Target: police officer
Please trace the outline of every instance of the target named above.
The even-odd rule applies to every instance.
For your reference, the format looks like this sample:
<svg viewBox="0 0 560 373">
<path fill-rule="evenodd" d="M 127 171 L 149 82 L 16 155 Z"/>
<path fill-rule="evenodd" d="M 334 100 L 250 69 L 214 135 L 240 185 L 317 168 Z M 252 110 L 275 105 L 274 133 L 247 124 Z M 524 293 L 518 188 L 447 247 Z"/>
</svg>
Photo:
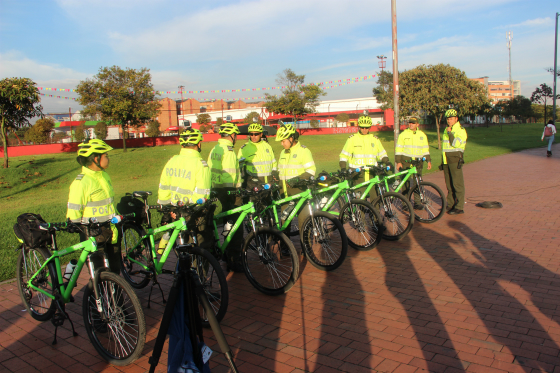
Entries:
<svg viewBox="0 0 560 373">
<path fill-rule="evenodd" d="M 442 166 L 441 167 L 444 172 L 445 180 L 448 192 L 447 198 L 448 212 L 449 215 L 464 214 L 465 189 L 462 169 L 463 159 L 467 138 L 467 133 L 463 126 L 459 123 L 457 111 L 454 109 L 448 109 L 445 114 L 447 121 L 447 127 L 442 136 L 443 140 Z"/>
<path fill-rule="evenodd" d="M 247 187 L 252 188 L 261 184 L 270 182 L 273 173 L 277 174 L 277 163 L 272 148 L 263 138 L 263 128 L 261 124 L 257 123 L 252 123 L 248 128 L 250 141 L 242 146 L 238 153 L 238 159 L 245 158 Z"/>
<path fill-rule="evenodd" d="M 346 170 L 347 167 L 352 168 L 359 168 L 370 165 L 376 165 L 381 162 L 390 165 L 389 159 L 385 150 L 379 138 L 369 133 L 372 123 L 371 117 L 364 115 L 359 117 L 358 124 L 359 130 L 357 134 L 350 135 L 343 148 L 339 156 L 339 165 L 342 170 Z M 369 171 L 364 171 L 355 181 L 356 185 L 365 181 L 370 180 L 371 176 Z M 375 188 L 371 188 L 370 197 L 372 201 L 377 197 L 377 192 Z"/>
<path fill-rule="evenodd" d="M 395 156 L 396 169 L 399 170 L 403 168 L 403 163 L 405 163 L 404 169 L 409 169 L 413 165 L 404 162 L 425 158 L 426 158 L 428 171 L 432 166 L 427 137 L 425 133 L 418 129 L 418 119 L 415 117 L 410 117 L 408 121 L 409 128 L 400 133 L 397 142 Z M 423 209 L 419 194 L 415 194 L 414 208 L 419 210 Z M 423 162 L 417 166 L 417 174 L 421 176 L 423 168 Z M 414 179 L 411 178 L 410 188 L 414 188 L 416 183 Z M 408 189 L 402 191 L 404 195 L 408 193 Z"/>
<path fill-rule="evenodd" d="M 71 184 L 68 201 L 66 217 L 75 223 L 88 224 L 90 218 L 96 218 L 98 222 L 105 223 L 109 221 L 117 214 L 113 204 L 114 198 L 114 192 L 111 179 L 105 170 L 109 167 L 109 157 L 107 153 L 113 149 L 102 140 L 92 139 L 78 145 L 77 161 L 82 167 L 81 172 Z M 120 274 L 120 238 L 115 225 L 102 225 L 100 231 L 80 233 L 80 240 L 85 241 L 88 236 L 94 236 L 99 248 L 104 250 L 109 263 L 110 270 L 115 274 Z M 91 261 L 96 269 L 104 266 L 103 257 L 99 255 L 91 255 Z"/>
<path fill-rule="evenodd" d="M 237 157 L 234 151 L 234 147 L 237 137 L 240 132 L 237 126 L 232 123 L 226 122 L 220 126 L 219 134 L 221 135 L 217 145 L 213 148 L 209 155 L 208 162 L 211 172 L 212 185 L 211 189 L 217 193 L 217 197 L 221 202 L 224 212 L 242 205 L 242 198 L 227 194 L 230 191 L 234 191 L 241 186 L 241 180 L 239 166 Z M 228 265 L 228 269 L 237 272 L 243 272 L 243 267 L 241 262 L 241 258 L 243 238 L 243 230 L 238 228 L 228 246 L 226 256 L 226 261 Z M 228 216 L 229 221 L 235 222 L 239 214 Z M 230 225 L 226 222 L 225 227 Z"/>
<path fill-rule="evenodd" d="M 201 198 L 209 198 L 211 179 L 210 169 L 206 161 L 204 161 L 200 155 L 203 137 L 199 130 L 190 128 L 180 134 L 179 141 L 182 148 L 179 154 L 172 157 L 166 164 L 161 174 L 158 192 L 158 199 L 157 203 L 164 205 L 171 204 L 176 206 L 179 201 L 186 205 L 194 203 Z M 205 217 L 200 217 L 196 222 L 198 232 L 197 235 L 198 245 L 204 247 L 211 243 L 211 232 L 207 233 Z M 160 241 L 159 246 L 158 253 L 162 254 L 169 240 L 170 233 L 166 233 Z M 176 218 L 174 212 L 172 218 Z"/>
</svg>

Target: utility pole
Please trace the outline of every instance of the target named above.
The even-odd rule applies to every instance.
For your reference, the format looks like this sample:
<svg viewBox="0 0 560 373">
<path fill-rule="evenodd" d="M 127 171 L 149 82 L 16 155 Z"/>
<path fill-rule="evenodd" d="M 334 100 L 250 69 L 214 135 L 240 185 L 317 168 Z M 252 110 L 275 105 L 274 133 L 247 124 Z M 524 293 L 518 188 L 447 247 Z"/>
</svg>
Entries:
<svg viewBox="0 0 560 373">
<path fill-rule="evenodd" d="M 71 140 L 72 142 L 74 138 L 72 128 L 72 118 L 71 107 L 69 107 L 69 116 L 70 132 Z"/>
<path fill-rule="evenodd" d="M 560 13 L 556 13 L 555 35 L 554 61 L 554 68 L 553 75 L 554 73 L 553 87 L 553 118 L 555 125 L 556 123 L 556 104 L 557 98 L 556 94 L 557 90 L 556 91 L 557 71 L 558 73 L 557 66 L 557 52 L 558 38 L 557 40 L 558 34 L 558 19 L 560 15 Z"/>
<path fill-rule="evenodd" d="M 513 32 L 509 31 L 506 33 L 507 45 L 509 52 L 509 69 L 508 67 L 509 75 L 509 80 L 511 96 L 510 99 L 513 100 L 513 85 L 511 69 L 511 52 L 512 38 L 512 33 Z"/>
<path fill-rule="evenodd" d="M 392 42 L 393 64 L 393 90 L 394 112 L 394 140 L 395 148 L 397 143 L 400 130 L 399 113 L 399 95 L 398 72 L 398 60 L 397 37 L 397 21 L 396 4 L 396 0 L 391 0 L 392 33 Z"/>
<path fill-rule="evenodd" d="M 185 86 L 181 85 L 177 87 L 179 88 L 181 95 L 180 111 L 180 115 L 182 116 L 184 122 L 183 104 L 183 91 L 184 87 Z"/>
</svg>

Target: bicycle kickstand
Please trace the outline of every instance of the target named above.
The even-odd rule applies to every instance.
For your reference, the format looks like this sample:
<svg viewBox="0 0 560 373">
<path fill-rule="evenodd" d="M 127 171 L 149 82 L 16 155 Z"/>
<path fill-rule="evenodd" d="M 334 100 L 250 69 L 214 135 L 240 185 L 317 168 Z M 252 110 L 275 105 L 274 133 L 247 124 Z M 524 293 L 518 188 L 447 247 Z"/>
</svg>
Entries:
<svg viewBox="0 0 560 373">
<path fill-rule="evenodd" d="M 63 325 L 65 319 L 68 319 L 70 323 L 72 328 L 73 336 L 78 336 L 78 334 L 75 330 L 72 320 L 71 320 L 69 315 L 61 306 L 57 300 L 56 304 L 57 306 L 57 310 L 51 319 L 51 323 L 55 326 L 54 339 L 52 343 L 52 345 L 56 345 L 57 343 L 57 335 L 58 327 Z"/>
<path fill-rule="evenodd" d="M 154 277 L 152 284 L 150 288 L 148 299 L 148 303 L 147 307 L 148 309 L 150 308 L 151 296 L 154 286 L 156 285 L 158 286 L 162 296 L 163 301 L 162 302 L 164 305 L 166 302 L 163 291 L 161 287 L 161 286 L 157 280 L 157 277 Z"/>
</svg>

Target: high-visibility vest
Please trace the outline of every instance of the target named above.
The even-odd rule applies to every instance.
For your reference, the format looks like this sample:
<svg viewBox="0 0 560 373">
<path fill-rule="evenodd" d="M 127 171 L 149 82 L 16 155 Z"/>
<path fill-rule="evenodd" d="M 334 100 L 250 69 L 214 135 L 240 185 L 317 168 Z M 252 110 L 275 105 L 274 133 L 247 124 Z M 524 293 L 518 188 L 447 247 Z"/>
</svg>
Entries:
<svg viewBox="0 0 560 373">
<path fill-rule="evenodd" d="M 188 205 L 194 203 L 201 198 L 208 198 L 210 191 L 211 180 L 210 169 L 206 161 L 204 161 L 197 149 L 190 149 L 182 148 L 179 155 L 173 156 L 166 164 L 161 174 L 158 192 L 158 204 L 171 204 L 176 205 L 179 200 Z"/>
<path fill-rule="evenodd" d="M 350 136 L 346 142 L 339 156 L 339 160 L 342 161 L 347 162 L 349 168 L 362 167 L 368 165 L 377 165 L 377 162 L 388 156 L 378 137 L 372 134 L 362 135 L 358 133 Z"/>
<path fill-rule="evenodd" d="M 443 144 L 442 143 L 443 154 L 443 158 L 444 164 L 447 164 L 447 160 L 446 153 L 452 153 L 457 152 L 464 153 L 466 146 L 467 139 L 467 135 L 466 131 L 462 125 L 458 121 L 452 126 L 451 131 L 453 139 L 450 144 L 450 136 L 445 128 L 442 138 Z"/>
<path fill-rule="evenodd" d="M 271 176 L 272 172 L 277 170 L 277 163 L 271 146 L 265 141 L 261 139 L 262 140 L 257 143 L 250 141 L 243 145 L 240 149 L 237 155 L 238 159 L 245 158 L 246 162 L 246 168 L 247 174 L 254 176 L 267 178 L 267 177 Z"/>
<path fill-rule="evenodd" d="M 426 134 L 420 130 L 413 131 L 409 129 L 405 129 L 399 136 L 397 142 L 395 153 L 395 162 L 402 163 L 404 157 L 414 159 L 412 160 L 424 158 L 425 156 L 427 161 L 431 161 L 428 142 Z"/>
<path fill-rule="evenodd" d="M 237 188 L 241 186 L 240 170 L 239 169 L 238 160 L 233 148 L 233 143 L 228 139 L 223 138 L 218 140 L 218 144 L 211 151 L 208 158 L 208 163 L 211 173 L 212 188 Z"/>
<path fill-rule="evenodd" d="M 287 150 L 283 149 L 280 154 L 278 163 L 279 175 L 280 180 L 288 180 L 298 176 L 306 172 L 314 176 L 316 172 L 316 167 L 310 150 L 306 146 L 302 145 L 299 142 Z"/>
<path fill-rule="evenodd" d="M 111 179 L 105 171 L 94 171 L 84 166 L 81 172 L 71 184 L 67 206 L 67 212 L 66 217 L 75 223 L 88 223 L 90 218 L 95 218 L 102 223 L 111 220 L 116 214 L 116 210 L 113 204 L 114 200 L 114 191 L 112 185 Z M 111 226 L 113 232 L 112 243 L 116 243 L 118 236 L 115 226 Z"/>
</svg>

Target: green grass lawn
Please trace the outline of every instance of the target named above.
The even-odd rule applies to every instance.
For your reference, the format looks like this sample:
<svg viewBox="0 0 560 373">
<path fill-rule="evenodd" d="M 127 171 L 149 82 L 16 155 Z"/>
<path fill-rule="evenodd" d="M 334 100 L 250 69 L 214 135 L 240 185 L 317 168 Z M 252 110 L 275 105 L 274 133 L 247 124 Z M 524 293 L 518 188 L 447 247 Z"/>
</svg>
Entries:
<svg viewBox="0 0 560 373">
<path fill-rule="evenodd" d="M 15 157 L 10 159 L 10 169 L 0 169 L 0 281 L 14 277 L 18 243 L 13 233 L 13 226 L 18 215 L 28 212 L 41 214 L 45 220 L 52 222 L 64 221 L 65 217 L 69 186 L 81 169 L 75 160 L 76 154 L 58 154 Z M 130 149 L 125 153 L 120 150 L 113 150 L 110 155 L 110 166 L 108 170 L 113 182 L 117 201 L 127 192 L 142 190 L 154 192 L 149 203 L 156 203 L 159 179 L 162 169 L 169 158 L 180 151 L 180 145 Z M 501 132 L 500 127 L 467 129 L 468 139 L 465 161 L 469 163 L 485 158 L 529 148 L 544 146 L 540 139 L 544 127 L 540 124 L 505 125 Z M 323 170 L 332 171 L 338 169 L 338 157 L 348 135 L 318 135 L 302 136 L 299 140 L 311 150 L 319 172 Z M 440 163 L 441 153 L 437 148 L 437 136 L 435 131 L 426 131 L 430 144 L 434 166 L 432 172 L 438 172 L 437 167 Z M 389 155 L 390 159 L 394 161 L 393 132 L 381 132 L 377 133 Z M 58 245 L 64 247 L 77 242 L 77 236 L 63 233 L 59 235 Z M 205 160 L 215 143 L 203 143 L 202 155 Z M 270 142 L 277 157 L 281 150 L 281 146 L 272 137 Z M 235 145 L 236 152 L 246 140 L 242 140 Z"/>
</svg>

